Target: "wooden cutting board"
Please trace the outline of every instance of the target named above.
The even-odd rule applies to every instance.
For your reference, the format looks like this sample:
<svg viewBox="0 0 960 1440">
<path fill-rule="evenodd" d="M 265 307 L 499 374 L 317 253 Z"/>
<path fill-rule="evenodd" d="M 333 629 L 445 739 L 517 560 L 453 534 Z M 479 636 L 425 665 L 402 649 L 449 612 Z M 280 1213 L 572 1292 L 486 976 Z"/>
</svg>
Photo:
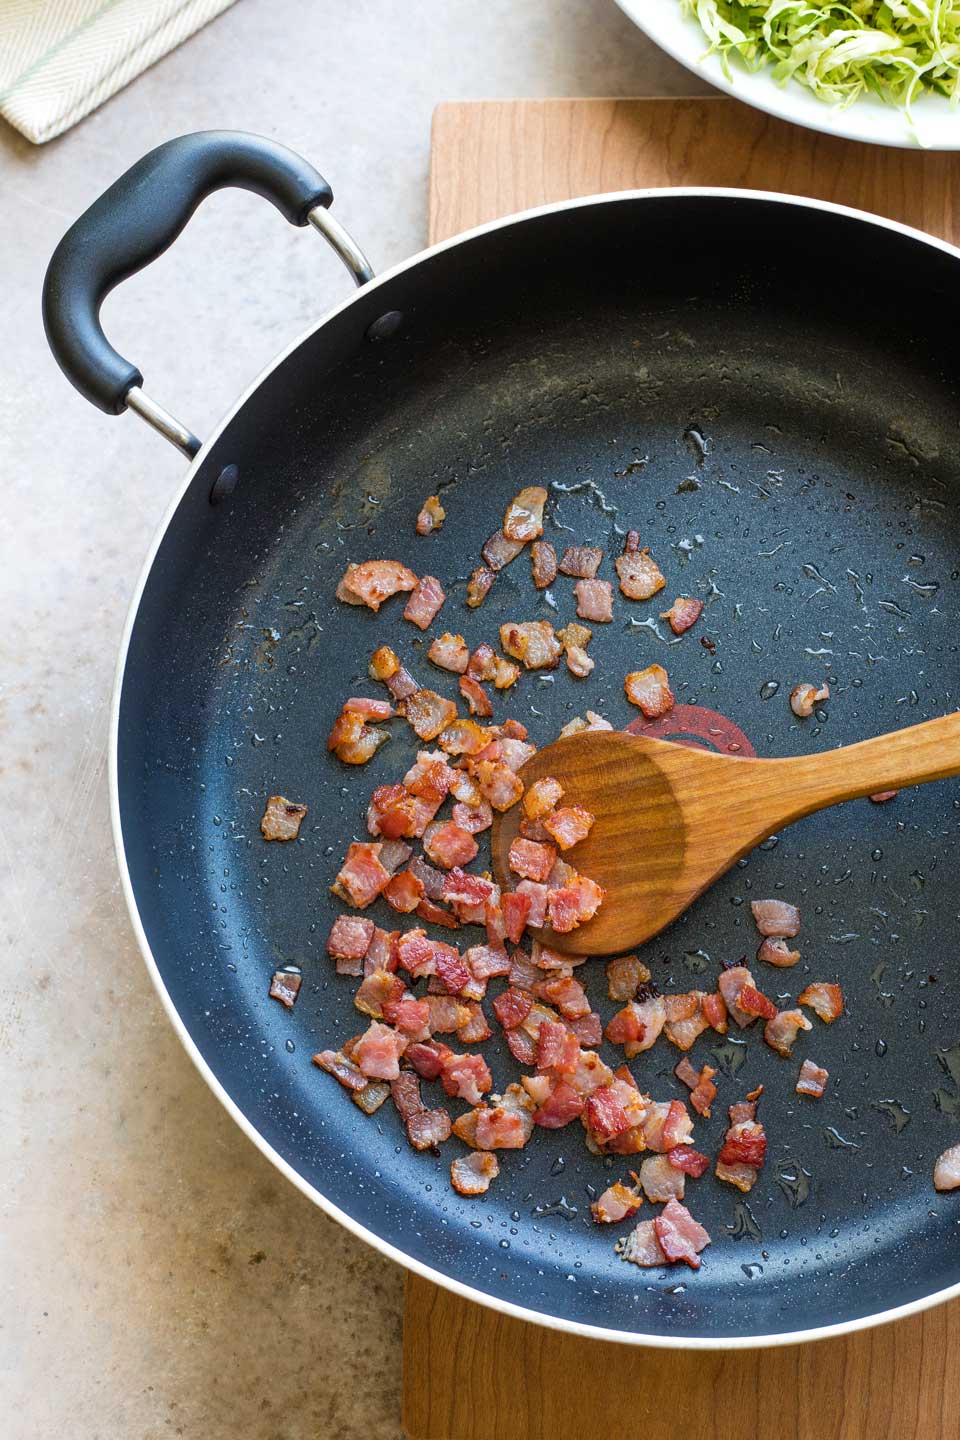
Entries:
<svg viewBox="0 0 960 1440">
<path fill-rule="evenodd" d="M 408 1275 L 406 1292 L 403 1420 L 409 1440 L 638 1440 L 768 1440 L 771 1432 L 787 1440 L 956 1440 L 960 1430 L 960 1301 L 852 1337 L 772 1350 L 690 1353 L 644 1349 L 587 1341 L 507 1318 Z M 665 185 L 722 185 L 813 195 L 890 216 L 960 244 L 960 156 L 860 146 L 786 125 L 728 99 L 451 102 L 436 109 L 433 126 L 429 221 L 431 243 L 520 209 L 591 193 Z"/>
</svg>

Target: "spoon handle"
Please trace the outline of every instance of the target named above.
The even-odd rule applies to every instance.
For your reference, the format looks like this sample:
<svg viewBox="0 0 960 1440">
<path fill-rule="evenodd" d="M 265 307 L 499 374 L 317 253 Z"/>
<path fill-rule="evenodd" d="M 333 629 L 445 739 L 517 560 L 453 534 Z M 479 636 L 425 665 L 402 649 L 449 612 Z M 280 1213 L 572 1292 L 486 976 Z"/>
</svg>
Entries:
<svg viewBox="0 0 960 1440">
<path fill-rule="evenodd" d="M 808 756 L 762 762 L 786 806 L 785 821 L 843 801 L 960 775 L 960 711 L 848 746 Z"/>
</svg>

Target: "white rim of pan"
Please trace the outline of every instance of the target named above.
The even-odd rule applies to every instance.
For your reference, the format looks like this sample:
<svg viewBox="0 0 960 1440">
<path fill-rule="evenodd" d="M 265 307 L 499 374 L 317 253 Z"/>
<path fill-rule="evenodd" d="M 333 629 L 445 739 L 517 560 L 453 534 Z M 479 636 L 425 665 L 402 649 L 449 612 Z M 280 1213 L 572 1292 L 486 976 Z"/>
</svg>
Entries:
<svg viewBox="0 0 960 1440">
<path fill-rule="evenodd" d="M 325 1213 L 382 1254 L 425 1279 L 464 1298 L 520 1320 L 583 1337 L 631 1345 L 684 1350 L 727 1350 L 788 1345 L 852 1333 L 913 1315 L 960 1295 L 960 1283 L 888 1310 L 822 1327 L 772 1334 L 707 1338 L 624 1331 L 574 1321 L 505 1301 L 463 1283 L 408 1255 L 353 1218 L 313 1186 L 266 1140 L 212 1072 L 172 1002 L 144 930 L 125 857 L 118 787 L 118 736 L 120 701 L 130 640 L 148 576 L 172 518 L 214 441 L 219 437 L 264 379 L 310 336 L 365 295 L 432 256 L 508 226 L 563 210 L 642 199 L 691 197 L 747 199 L 820 210 L 863 221 L 911 237 L 960 260 L 960 249 L 911 227 L 845 206 L 770 192 L 724 188 L 692 187 L 633 190 L 585 197 L 534 208 L 482 225 L 435 245 L 385 271 L 301 333 L 272 360 L 238 398 L 194 458 L 169 503 L 146 556 L 129 607 L 122 636 L 111 703 L 109 743 L 109 792 L 112 829 L 122 887 L 133 930 L 146 966 L 168 1018 L 199 1073 L 240 1129 L 282 1174 Z"/>
</svg>

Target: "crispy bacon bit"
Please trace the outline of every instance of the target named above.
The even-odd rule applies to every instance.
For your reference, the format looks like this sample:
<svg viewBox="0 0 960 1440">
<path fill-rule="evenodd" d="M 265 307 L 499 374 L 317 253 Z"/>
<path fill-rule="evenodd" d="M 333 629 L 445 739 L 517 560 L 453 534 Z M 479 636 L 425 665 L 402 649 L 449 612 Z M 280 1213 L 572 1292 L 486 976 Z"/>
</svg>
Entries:
<svg viewBox="0 0 960 1440">
<path fill-rule="evenodd" d="M 425 536 L 440 529 L 446 517 L 446 513 L 437 495 L 429 495 L 418 515 L 415 527 L 418 535 Z"/>
<path fill-rule="evenodd" d="M 698 1073 L 685 1054 L 674 1068 L 674 1075 L 692 1091 L 698 1083 Z"/>
<path fill-rule="evenodd" d="M 533 1002 L 531 995 L 524 990 L 517 989 L 512 986 L 493 999 L 493 1007 L 497 1018 L 504 1030 L 511 1030 L 520 1025 L 529 1015 Z"/>
<path fill-rule="evenodd" d="M 382 559 L 366 561 L 356 565 L 349 565 L 338 586 L 337 598 L 352 604 L 362 603 L 377 612 L 384 601 L 399 592 L 413 591 L 417 585 L 417 576 L 407 567 L 396 561 Z"/>
<path fill-rule="evenodd" d="M 573 646 L 565 646 L 565 652 L 568 669 L 576 678 L 587 678 L 595 667 L 595 661 L 581 647 Z"/>
<path fill-rule="evenodd" d="M 482 1056 L 475 1054 L 453 1055 L 444 1061 L 440 1077 L 445 1092 L 453 1098 L 461 1099 L 472 1105 L 479 1105 L 483 1094 L 492 1090 L 493 1081 L 487 1064 Z"/>
<path fill-rule="evenodd" d="M 598 1012 L 590 1011 L 589 1013 L 571 1020 L 569 1026 L 580 1042 L 581 1046 L 595 1047 L 601 1043 L 603 1036 L 602 1020 Z"/>
<path fill-rule="evenodd" d="M 509 868 L 516 874 L 539 883 L 545 882 L 551 871 L 558 854 L 552 845 L 544 845 L 517 836 L 511 844 L 508 859 Z"/>
<path fill-rule="evenodd" d="M 284 1007 L 289 1009 L 293 1008 L 302 984 L 302 975 L 298 972 L 279 970 L 273 974 L 269 991 L 269 996 L 279 1001 Z"/>
<path fill-rule="evenodd" d="M 556 779 L 548 776 L 538 779 L 528 788 L 523 801 L 523 809 L 526 816 L 531 819 L 538 819 L 550 813 L 555 807 L 563 796 L 563 788 Z"/>
<path fill-rule="evenodd" d="M 740 1028 L 745 1028 L 754 1022 L 756 1017 L 748 1014 L 738 1006 L 739 994 L 745 985 L 753 986 L 753 976 L 745 966 L 734 966 L 721 972 L 718 981 L 718 988 L 729 1014 Z"/>
<path fill-rule="evenodd" d="M 411 1145 L 418 1151 L 435 1148 L 449 1137 L 452 1131 L 451 1118 L 445 1109 L 439 1107 L 432 1110 L 423 1110 L 410 1117 L 407 1123 L 407 1132 Z"/>
<path fill-rule="evenodd" d="M 574 587 L 577 603 L 577 613 L 579 617 L 597 623 L 607 623 L 613 620 L 613 600 L 612 585 L 609 581 L 580 579 Z"/>
<path fill-rule="evenodd" d="M 408 913 L 414 911 L 424 895 L 423 883 L 408 869 L 394 875 L 384 889 L 382 893 L 393 909 L 401 913 Z"/>
<path fill-rule="evenodd" d="M 941 1192 L 953 1190 L 960 1187 L 960 1145 L 954 1145 L 943 1152 L 937 1159 L 934 1169 L 934 1185 L 936 1190 Z"/>
<path fill-rule="evenodd" d="M 807 718 L 812 714 L 816 705 L 824 702 L 830 698 L 829 686 L 825 684 L 818 688 L 810 683 L 800 683 L 794 687 L 790 694 L 789 701 L 791 709 L 798 718 Z"/>
<path fill-rule="evenodd" d="M 493 706 L 488 696 L 479 682 L 471 677 L 463 674 L 459 681 L 459 691 L 468 704 L 470 715 L 489 719 L 493 714 Z"/>
<path fill-rule="evenodd" d="M 508 689 L 516 682 L 520 675 L 520 668 L 511 662 L 506 660 L 501 657 L 497 657 L 497 665 L 494 680 L 495 689 L 500 690 Z"/>
<path fill-rule="evenodd" d="M 552 625 L 546 621 L 531 621 L 522 623 L 508 622 L 500 626 L 500 639 L 503 650 L 514 659 L 520 661 L 526 669 L 556 668 L 561 652 L 561 647 Z"/>
<path fill-rule="evenodd" d="M 466 672 L 469 661 L 470 651 L 462 635 L 445 632 L 441 636 L 433 640 L 427 651 L 428 659 L 440 668 L 462 675 Z"/>
<path fill-rule="evenodd" d="M 357 1042 L 353 1054 L 354 1061 L 367 1078 L 374 1079 L 392 1080 L 399 1075 L 399 1060 L 407 1044 L 407 1039 L 389 1026 L 374 1020 Z"/>
<path fill-rule="evenodd" d="M 560 738 L 590 730 L 612 730 L 613 726 L 595 712 L 588 710 L 586 720 L 579 716 L 575 717 L 560 730 Z"/>
<path fill-rule="evenodd" d="M 464 961 L 475 978 L 486 981 L 489 977 L 510 975 L 511 962 L 502 943 L 492 944 L 471 946 L 465 953 Z"/>
<path fill-rule="evenodd" d="M 497 810 L 503 812 L 511 808 L 522 797 L 524 789 L 523 783 L 510 767 L 498 761 L 480 760 L 470 764 L 470 773 L 485 799 Z"/>
<path fill-rule="evenodd" d="M 370 678 L 377 681 L 384 682 L 398 673 L 401 667 L 398 657 L 389 646 L 381 646 L 372 654 L 368 669 Z"/>
<path fill-rule="evenodd" d="M 665 1266 L 670 1263 L 658 1240 L 654 1221 L 648 1220 L 639 1223 L 622 1244 L 620 1251 L 621 1259 L 635 1264 L 640 1267 L 647 1268 Z"/>
<path fill-rule="evenodd" d="M 595 663 L 586 652 L 586 647 L 592 638 L 592 632 L 588 627 L 570 621 L 563 629 L 557 632 L 557 638 L 563 647 L 569 671 L 577 678 L 585 678 L 595 669 Z"/>
<path fill-rule="evenodd" d="M 403 712 L 407 720 L 419 738 L 425 741 L 432 741 L 458 717 L 455 703 L 446 699 L 433 690 L 426 688 L 420 688 L 403 702 Z"/>
<path fill-rule="evenodd" d="M 666 1020 L 666 1007 L 664 998 L 658 994 L 648 994 L 640 1001 L 631 1001 L 607 1026 L 607 1037 L 617 1043 L 623 1043 L 627 1060 L 652 1047 L 663 1028 Z M 631 1019 L 621 1021 L 620 1030 L 611 1035 L 610 1026 L 628 1014 Z M 616 1033 L 623 1033 L 625 1038 L 621 1041 L 616 1039 Z"/>
<path fill-rule="evenodd" d="M 718 992 L 704 995 L 701 1000 L 701 1009 L 710 1027 L 720 1034 L 726 1034 L 728 1029 L 727 1018 L 727 1006 L 721 993 Z"/>
<path fill-rule="evenodd" d="M 469 1001 L 466 1008 L 470 1011 L 470 1017 L 467 1022 L 458 1027 L 457 1036 L 464 1043 L 476 1043 L 485 1041 L 491 1037 L 493 1033 L 488 1024 L 482 1007 L 478 1001 Z M 465 959 L 469 960 L 470 952 L 468 951 Z"/>
<path fill-rule="evenodd" d="M 370 947 L 376 927 L 372 920 L 358 917 L 339 916 L 334 923 L 327 941 L 327 951 L 338 963 L 337 967 L 338 973 L 358 975 L 362 974 L 362 962 Z M 351 962 L 356 968 L 341 969 L 340 961 Z"/>
<path fill-rule="evenodd" d="M 531 547 L 532 574 L 535 586 L 539 589 L 544 589 L 550 586 L 556 578 L 557 572 L 557 559 L 554 547 L 549 541 L 535 540 Z"/>
<path fill-rule="evenodd" d="M 399 839 L 391 838 L 383 841 L 380 857 L 380 863 L 393 875 L 406 864 L 412 855 L 412 847 Z"/>
<path fill-rule="evenodd" d="M 764 996 L 752 985 L 746 984 L 740 990 L 737 1003 L 739 1008 L 748 1015 L 763 1018 L 767 1020 L 773 1020 L 778 1013 L 777 1008 L 768 998 Z"/>
<path fill-rule="evenodd" d="M 757 961 L 768 963 L 778 968 L 789 968 L 795 965 L 800 959 L 800 950 L 791 950 L 785 939 L 781 937 L 765 937 L 757 951 Z"/>
<path fill-rule="evenodd" d="M 539 486 L 529 486 L 522 489 L 509 504 L 506 511 L 503 526 L 503 534 L 511 541 L 525 543 L 542 535 L 543 527 L 543 511 L 547 498 L 547 490 Z"/>
<path fill-rule="evenodd" d="M 562 1022 L 543 1019 L 540 1024 L 536 1041 L 536 1064 L 539 1071 L 550 1071 L 556 1074 L 571 1074 L 576 1072 L 579 1063 L 580 1047 L 578 1039 Z"/>
<path fill-rule="evenodd" d="M 486 565 L 491 572 L 497 573 L 510 563 L 521 553 L 525 542 L 511 540 L 500 530 L 491 535 L 483 545 L 481 553 Z"/>
<path fill-rule="evenodd" d="M 694 1178 L 700 1178 L 709 1166 L 709 1157 L 695 1150 L 689 1145 L 678 1145 L 668 1152 L 666 1158 L 669 1164 L 675 1168 L 689 1174 Z"/>
<path fill-rule="evenodd" d="M 547 901 L 547 913 L 552 927 L 559 933 L 566 933 L 593 918 L 603 901 L 605 892 L 598 884 L 589 877 L 574 873 L 572 877 L 566 879 L 561 888 L 548 890 Z M 555 865 L 551 880 L 557 875 Z"/>
<path fill-rule="evenodd" d="M 529 906 L 526 924 L 533 929 L 539 928 L 545 924 L 547 909 L 548 890 L 546 886 L 532 881 L 524 880 L 518 884 L 514 893 L 527 901 Z"/>
<path fill-rule="evenodd" d="M 458 995 L 470 986 L 471 972 L 463 962 L 458 951 L 442 942 L 435 942 L 433 946 L 435 974 L 445 987 L 449 994 Z"/>
<path fill-rule="evenodd" d="M 470 1018 L 470 1011 L 465 1003 L 453 996 L 446 995 L 428 994 L 424 998 L 430 1009 L 430 1029 L 432 1034 L 458 1032 L 463 1025 L 467 1024 Z"/>
<path fill-rule="evenodd" d="M 461 1195 L 471 1197 L 484 1194 L 488 1191 L 491 1183 L 499 1174 L 499 1162 L 491 1152 L 475 1151 L 466 1156 L 458 1158 L 451 1162 L 450 1170 L 452 1187 Z"/>
<path fill-rule="evenodd" d="M 594 815 L 583 807 L 577 806 L 567 806 L 559 809 L 544 818 L 543 823 L 544 827 L 562 850 L 566 851 L 582 841 L 589 833 L 595 821 Z"/>
<path fill-rule="evenodd" d="M 622 956 L 608 962 L 606 968 L 608 995 L 611 1000 L 626 1001 L 633 999 L 640 984 L 648 982 L 651 978 L 649 968 L 634 954 Z"/>
<path fill-rule="evenodd" d="M 798 1030 L 812 1030 L 812 1025 L 799 1009 L 781 1011 L 764 1026 L 764 1041 L 783 1056 L 790 1057 Z"/>
<path fill-rule="evenodd" d="M 505 937 L 515 945 L 519 943 L 529 918 L 531 907 L 530 896 L 516 892 L 502 894 L 501 905 Z"/>
<path fill-rule="evenodd" d="M 671 1199 L 653 1222 L 654 1229 L 664 1255 L 672 1262 L 683 1261 L 695 1270 L 700 1267 L 699 1253 L 711 1242 L 707 1231 L 693 1218 L 688 1210 L 675 1199 Z"/>
<path fill-rule="evenodd" d="M 820 1099 L 824 1093 L 829 1076 L 829 1072 L 809 1059 L 803 1059 L 795 1089 L 796 1093 Z"/>
<path fill-rule="evenodd" d="M 360 1011 L 377 1020 L 386 1019 L 394 1024 L 393 1012 L 407 994 L 404 982 L 395 974 L 385 970 L 374 970 L 363 979 L 354 996 L 354 1005 Z"/>
<path fill-rule="evenodd" d="M 446 595 L 438 579 L 434 576 L 426 575 L 420 578 L 403 611 L 403 618 L 409 621 L 422 630 L 428 629 L 445 602 Z"/>
<path fill-rule="evenodd" d="M 727 1164 L 718 1161 L 713 1172 L 717 1178 L 734 1186 L 744 1193 L 749 1193 L 755 1184 L 759 1174 L 755 1167 L 741 1163 Z"/>
<path fill-rule="evenodd" d="M 598 1199 L 591 1204 L 591 1211 L 594 1221 L 599 1224 L 617 1223 L 635 1214 L 643 1202 L 643 1197 L 637 1190 L 618 1181 L 602 1193 Z"/>
<path fill-rule="evenodd" d="M 661 1154 L 645 1158 L 640 1167 L 638 1177 L 641 1186 L 648 1200 L 655 1203 L 665 1202 L 673 1199 L 682 1200 L 684 1195 L 685 1181 L 685 1172 L 671 1163 L 668 1155 Z"/>
<path fill-rule="evenodd" d="M 388 677 L 385 682 L 395 701 L 399 702 L 408 698 L 416 693 L 420 687 L 418 683 L 406 668 L 401 666 L 396 673 Z"/>
<path fill-rule="evenodd" d="M 746 1120 L 730 1125 L 718 1158 L 719 1164 L 742 1164 L 749 1165 L 758 1170 L 762 1167 L 765 1159 L 767 1143 L 762 1124 L 756 1121 Z"/>
<path fill-rule="evenodd" d="M 562 975 L 539 982 L 537 986 L 538 998 L 555 1007 L 565 1019 L 576 1020 L 591 1014 L 590 1002 L 582 985 L 570 975 Z"/>
<path fill-rule="evenodd" d="M 614 561 L 622 593 L 629 599 L 638 600 L 649 599 L 666 585 L 666 579 L 646 548 L 640 550 L 638 531 L 629 531 L 626 537 L 623 554 Z"/>
<path fill-rule="evenodd" d="M 271 795 L 267 802 L 261 823 L 263 840 L 294 840 L 298 837 L 302 819 L 307 812 L 307 806 L 298 804 L 294 801 L 288 801 L 284 795 Z"/>
<path fill-rule="evenodd" d="M 343 709 L 331 729 L 327 744 L 328 751 L 334 752 L 342 762 L 349 764 L 364 764 L 374 755 L 379 747 L 389 739 L 387 732 L 375 727 L 368 726 L 362 713 Z"/>
<path fill-rule="evenodd" d="M 659 718 L 673 708 L 674 697 L 670 688 L 667 673 L 661 666 L 654 664 L 640 671 L 632 672 L 625 677 L 624 688 L 628 700 L 639 708 L 647 719 Z"/>
<path fill-rule="evenodd" d="M 666 1021 L 664 1032 L 670 1042 L 685 1051 L 690 1049 L 700 1034 L 709 1027 L 709 1023 L 701 1008 L 702 992 L 690 992 L 690 995 L 672 996 L 664 996 L 666 1007 Z M 678 1002 L 683 1002 L 684 1006 L 682 1013 L 678 1008 Z"/>
<path fill-rule="evenodd" d="M 501 1097 L 496 1097 L 488 1104 L 460 1116 L 454 1124 L 454 1133 L 474 1148 L 485 1150 L 523 1148 L 533 1131 L 533 1102 L 520 1085 L 511 1083 Z"/>
<path fill-rule="evenodd" d="M 418 917 L 432 924 L 443 926 L 449 929 L 460 929 L 460 921 L 444 907 L 437 904 L 426 896 L 417 906 L 417 912 Z"/>
<path fill-rule="evenodd" d="M 476 720 L 461 717 L 456 719 L 442 731 L 437 742 L 447 754 L 474 756 L 486 750 L 490 743 L 490 735 L 488 730 L 478 724 Z"/>
<path fill-rule="evenodd" d="M 426 1000 L 417 1000 L 407 995 L 395 1002 L 387 1001 L 384 1007 L 384 1016 L 402 1034 L 411 1042 L 421 1043 L 430 1039 L 430 1007 Z"/>
<path fill-rule="evenodd" d="M 417 1075 L 405 1070 L 396 1077 L 391 1085 L 391 1095 L 397 1111 L 405 1122 L 424 1108 L 420 1092 L 420 1084 Z"/>
<path fill-rule="evenodd" d="M 466 603 L 469 608 L 476 608 L 481 605 L 489 592 L 495 580 L 495 574 L 493 570 L 478 566 L 472 573 L 468 582 Z"/>
<path fill-rule="evenodd" d="M 674 601 L 669 610 L 661 613 L 660 617 L 668 620 L 672 631 L 676 635 L 681 635 L 691 628 L 700 616 L 704 607 L 703 602 L 694 598 L 678 596 Z"/>
<path fill-rule="evenodd" d="M 495 743 L 500 751 L 498 756 L 487 756 L 485 752 L 482 758 L 497 758 L 515 773 L 536 753 L 536 746 L 530 742 L 522 740 L 515 736 L 503 734 Z"/>
<path fill-rule="evenodd" d="M 388 1083 L 379 1081 L 369 1081 L 362 1090 L 351 1092 L 351 1099 L 365 1114 L 370 1115 L 376 1112 L 390 1095 L 390 1087 Z"/>
<path fill-rule="evenodd" d="M 778 899 L 751 901 L 751 909 L 757 929 L 762 936 L 794 938 L 800 930 L 800 911 L 793 905 Z"/>
<path fill-rule="evenodd" d="M 376 969 L 384 969 L 393 972 L 398 968 L 398 944 L 400 935 L 399 931 L 388 932 L 374 926 L 372 937 L 362 963 L 362 973 L 367 974 Z M 341 917 L 351 924 L 367 924 L 372 923 L 349 917 Z M 337 973 L 361 973 L 353 970 L 347 972 L 341 970 L 342 961 L 337 960 Z"/>
<path fill-rule="evenodd" d="M 559 565 L 560 572 L 568 576 L 587 579 L 594 579 L 603 557 L 603 550 L 593 546 L 573 546 L 566 549 Z"/>
<path fill-rule="evenodd" d="M 840 985 L 823 982 L 811 982 L 801 993 L 798 998 L 798 1004 L 807 1006 L 813 1009 L 820 1019 L 826 1023 L 831 1023 L 842 1014 L 844 1006 L 842 991 Z"/>
<path fill-rule="evenodd" d="M 331 889 L 336 896 L 359 909 L 365 908 L 379 895 L 391 878 L 390 873 L 380 862 L 379 857 L 382 847 L 381 843 L 352 843 L 348 848 L 347 855 Z"/>
<path fill-rule="evenodd" d="M 340 1051 L 326 1050 L 312 1056 L 313 1063 L 333 1076 L 346 1088 L 355 1091 L 360 1091 L 367 1085 L 367 1079 L 357 1065 Z"/>
<path fill-rule="evenodd" d="M 713 1081 L 713 1076 L 717 1073 L 715 1068 L 705 1065 L 701 1070 L 697 1082 L 690 1095 L 690 1102 L 695 1111 L 704 1118 L 710 1118 L 711 1112 L 711 1105 L 717 1094 L 717 1088 Z"/>
<path fill-rule="evenodd" d="M 363 697 L 350 697 L 344 703 L 342 708 L 344 712 L 358 714 L 365 719 L 387 719 L 393 717 L 394 711 L 389 702 Z"/>
</svg>

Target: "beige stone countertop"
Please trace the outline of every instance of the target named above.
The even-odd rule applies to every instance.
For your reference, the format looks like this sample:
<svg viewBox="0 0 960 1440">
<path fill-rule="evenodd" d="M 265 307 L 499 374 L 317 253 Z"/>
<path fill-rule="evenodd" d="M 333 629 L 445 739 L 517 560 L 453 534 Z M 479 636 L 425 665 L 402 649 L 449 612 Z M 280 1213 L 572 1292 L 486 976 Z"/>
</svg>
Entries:
<svg viewBox="0 0 960 1440">
<path fill-rule="evenodd" d="M 154 1440 L 173 1435 L 209 1440 L 398 1440 L 402 1271 L 334 1224 L 278 1174 L 234 1125 L 182 1051 L 147 977 L 123 905 L 109 831 L 106 770 L 108 706 L 119 636 L 140 563 L 183 465 L 173 450 L 131 416 L 111 420 L 87 405 L 62 379 L 45 346 L 38 309 L 44 265 L 66 226 L 121 171 L 164 138 L 200 128 L 243 128 L 273 136 L 305 154 L 332 180 L 338 214 L 381 268 L 424 244 L 429 133 L 433 105 L 446 98 L 694 93 L 704 88 L 650 47 L 610 0 L 319 0 L 244 0 L 64 137 L 37 149 L 6 128 L 0 134 L 0 246 L 3 661 L 0 670 L 0 876 L 5 963 L 0 1012 L 0 1431 L 7 1440 Z M 104 317 L 111 339 L 146 372 L 148 392 L 204 436 L 234 397 L 279 348 L 349 290 L 344 272 L 317 236 L 279 224 L 271 206 L 232 191 L 211 198 L 170 253 L 107 300 Z"/>
</svg>

